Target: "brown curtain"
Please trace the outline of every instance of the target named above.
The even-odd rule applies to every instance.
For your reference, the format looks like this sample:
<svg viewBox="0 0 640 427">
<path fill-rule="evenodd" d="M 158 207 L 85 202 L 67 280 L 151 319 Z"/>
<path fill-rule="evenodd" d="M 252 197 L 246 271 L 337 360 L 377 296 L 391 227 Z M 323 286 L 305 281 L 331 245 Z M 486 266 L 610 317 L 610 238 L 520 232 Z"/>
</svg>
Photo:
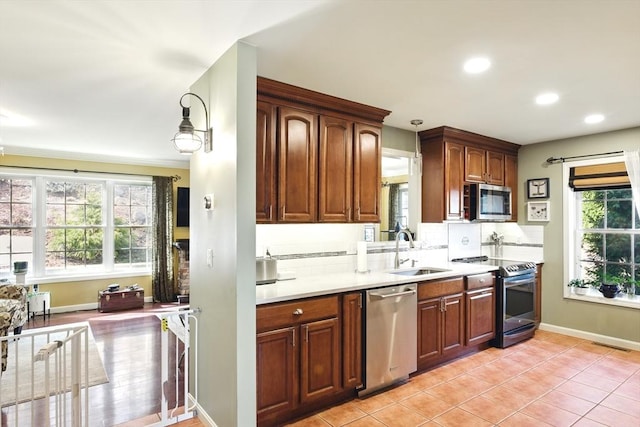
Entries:
<svg viewBox="0 0 640 427">
<path fill-rule="evenodd" d="M 152 253 L 152 281 L 153 299 L 157 302 L 174 302 L 175 296 L 173 270 L 173 253 L 172 249 L 173 239 L 173 181 L 172 177 L 167 177 L 153 176 L 152 203 L 153 214 Z"/>
<path fill-rule="evenodd" d="M 388 224 L 389 236 L 395 239 L 396 226 L 400 219 L 398 216 L 399 190 L 399 184 L 389 184 L 389 195 Z"/>
</svg>

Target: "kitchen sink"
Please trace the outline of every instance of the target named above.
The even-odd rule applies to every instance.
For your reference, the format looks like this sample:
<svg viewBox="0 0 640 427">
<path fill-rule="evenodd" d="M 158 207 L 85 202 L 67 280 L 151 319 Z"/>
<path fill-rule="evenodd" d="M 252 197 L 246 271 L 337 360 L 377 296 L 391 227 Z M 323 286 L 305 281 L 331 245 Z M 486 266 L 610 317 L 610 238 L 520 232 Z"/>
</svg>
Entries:
<svg viewBox="0 0 640 427">
<path fill-rule="evenodd" d="M 431 274 L 451 271 L 452 270 L 427 267 L 422 268 L 409 270 L 394 271 L 390 273 L 392 274 L 408 276 L 419 276 Z"/>
</svg>

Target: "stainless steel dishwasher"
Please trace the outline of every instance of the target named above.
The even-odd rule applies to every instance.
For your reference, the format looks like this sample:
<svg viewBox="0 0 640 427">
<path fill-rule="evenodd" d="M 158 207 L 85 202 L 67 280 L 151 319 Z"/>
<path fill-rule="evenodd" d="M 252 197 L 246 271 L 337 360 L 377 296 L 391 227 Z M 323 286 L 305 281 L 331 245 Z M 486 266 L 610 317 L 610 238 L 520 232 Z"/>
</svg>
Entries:
<svg viewBox="0 0 640 427">
<path fill-rule="evenodd" d="M 366 292 L 366 346 L 365 389 L 360 391 L 358 395 L 365 395 L 405 378 L 417 369 L 417 284 L 407 284 L 370 290 Z"/>
</svg>

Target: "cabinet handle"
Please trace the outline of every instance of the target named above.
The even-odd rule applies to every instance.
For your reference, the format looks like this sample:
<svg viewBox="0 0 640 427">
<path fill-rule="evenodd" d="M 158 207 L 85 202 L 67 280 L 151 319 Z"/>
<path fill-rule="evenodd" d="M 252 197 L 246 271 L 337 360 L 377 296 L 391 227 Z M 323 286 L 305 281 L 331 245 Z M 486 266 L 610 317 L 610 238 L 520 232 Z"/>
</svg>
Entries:
<svg viewBox="0 0 640 427">
<path fill-rule="evenodd" d="M 295 329 L 293 329 L 291 330 L 292 334 L 292 347 L 295 347 Z"/>
<path fill-rule="evenodd" d="M 308 338 L 309 327 L 308 326 L 304 326 L 305 332 L 305 342 L 308 342 L 309 341 Z"/>
<path fill-rule="evenodd" d="M 362 293 L 359 294 L 358 306 L 361 310 L 363 306 L 362 301 Z"/>
<path fill-rule="evenodd" d="M 274 206 L 270 205 L 269 204 L 268 213 L 268 219 L 273 219 L 272 214 L 272 207 Z"/>
<path fill-rule="evenodd" d="M 303 314 L 303 310 L 300 308 L 298 308 L 293 311 L 293 315 L 301 315 Z"/>
<path fill-rule="evenodd" d="M 481 283 L 485 283 L 485 279 L 479 279 L 480 284 Z"/>
<path fill-rule="evenodd" d="M 348 207 L 346 213 L 347 219 L 350 219 L 351 215 L 351 209 L 352 208 Z"/>
<path fill-rule="evenodd" d="M 285 219 L 284 218 L 286 214 L 286 207 L 283 205 L 281 208 L 282 213 L 281 218 L 281 219 Z"/>
</svg>

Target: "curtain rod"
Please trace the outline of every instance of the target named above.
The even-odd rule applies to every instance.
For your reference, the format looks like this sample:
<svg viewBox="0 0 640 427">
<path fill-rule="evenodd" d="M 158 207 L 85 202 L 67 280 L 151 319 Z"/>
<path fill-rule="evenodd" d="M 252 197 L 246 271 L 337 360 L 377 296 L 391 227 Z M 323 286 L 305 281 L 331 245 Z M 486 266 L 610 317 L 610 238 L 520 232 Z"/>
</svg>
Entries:
<svg viewBox="0 0 640 427">
<path fill-rule="evenodd" d="M 567 160 L 572 159 L 586 158 L 593 157 L 601 157 L 614 155 L 623 154 L 623 151 L 616 151 L 614 152 L 610 152 L 594 154 L 583 155 L 564 157 L 550 157 L 546 159 L 546 163 L 551 164 L 560 162 L 563 163 Z"/>
<path fill-rule="evenodd" d="M 39 170 L 52 171 L 67 172 L 80 173 L 88 173 L 105 174 L 114 175 L 137 176 L 143 176 L 148 177 L 153 175 L 145 174 L 133 173 L 115 172 L 95 171 L 75 169 L 51 168 L 36 167 L 26 166 L 4 165 L 0 165 L 0 167 L 16 168 L 21 169 Z M 167 176 L 173 179 L 171 180 L 174 182 L 180 181 L 182 176 L 176 175 Z"/>
</svg>

